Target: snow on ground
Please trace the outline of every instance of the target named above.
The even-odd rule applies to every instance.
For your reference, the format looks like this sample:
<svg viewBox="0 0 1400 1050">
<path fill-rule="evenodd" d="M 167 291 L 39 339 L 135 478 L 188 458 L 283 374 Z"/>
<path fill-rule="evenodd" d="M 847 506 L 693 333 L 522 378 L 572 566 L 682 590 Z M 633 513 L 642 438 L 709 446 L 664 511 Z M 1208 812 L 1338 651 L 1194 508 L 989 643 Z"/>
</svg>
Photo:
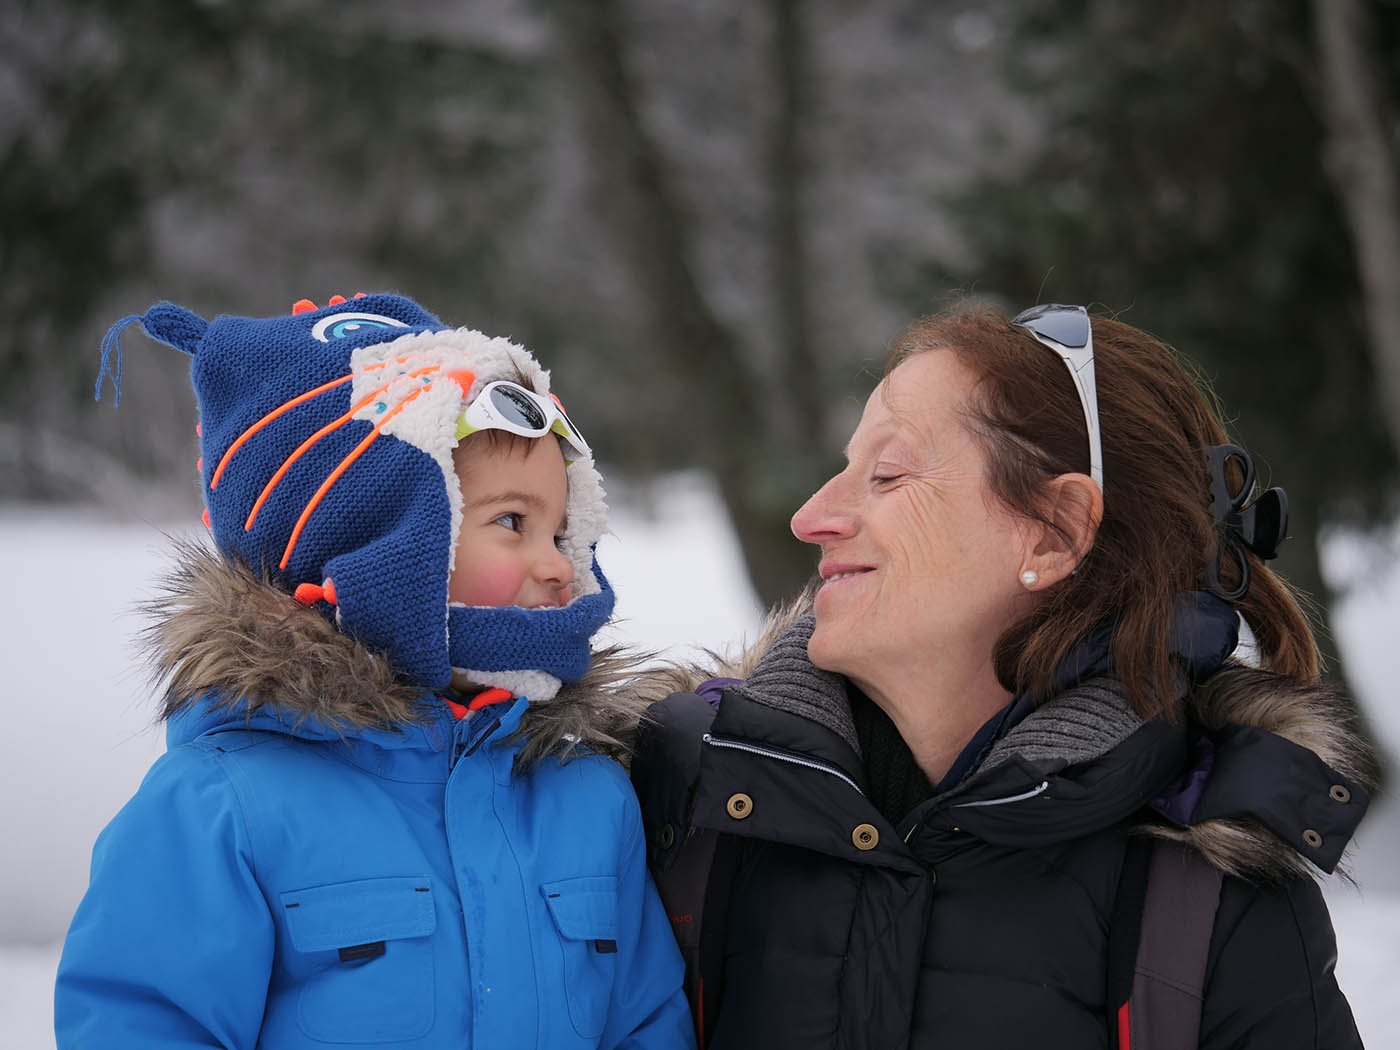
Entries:
<svg viewBox="0 0 1400 1050">
<path fill-rule="evenodd" d="M 135 789 L 149 764 L 163 749 L 162 735 L 151 725 L 153 702 L 130 643 L 140 624 L 132 606 L 152 592 L 152 581 L 164 566 L 165 532 L 198 532 L 197 522 L 111 523 L 95 513 L 0 507 L 0 575 L 9 585 L 8 601 L 0 604 L 0 633 L 7 662 L 5 715 L 10 731 L 0 737 L 0 820 L 6 855 L 0 863 L 0 1046 L 8 1050 L 52 1050 L 51 993 L 61 938 L 85 885 L 88 856 L 96 834 Z M 757 629 L 761 613 L 743 574 L 736 545 L 711 488 L 695 476 L 679 476 L 647 490 L 612 489 L 614 535 L 600 543 L 599 558 L 619 594 L 617 638 L 651 649 L 731 645 Z M 1400 1046 L 1400 1001 L 1390 991 L 1400 958 L 1400 813 L 1389 803 L 1377 806 L 1361 830 L 1354 866 L 1362 890 L 1336 883 L 1328 890 L 1341 950 L 1337 971 L 1370 1047 Z M 1400 567 L 1376 580 L 1374 551 L 1341 539 L 1331 545 L 1330 573 L 1372 577 L 1338 612 L 1339 639 L 1391 756 L 1400 756 L 1400 711 L 1383 687 L 1400 679 Z"/>
</svg>

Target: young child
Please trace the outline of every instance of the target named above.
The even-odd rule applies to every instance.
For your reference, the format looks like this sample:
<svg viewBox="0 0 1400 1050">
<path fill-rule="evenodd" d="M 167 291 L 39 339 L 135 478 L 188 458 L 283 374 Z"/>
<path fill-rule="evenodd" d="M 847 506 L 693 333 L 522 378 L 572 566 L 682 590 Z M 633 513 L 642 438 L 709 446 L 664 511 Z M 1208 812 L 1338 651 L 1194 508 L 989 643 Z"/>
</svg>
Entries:
<svg viewBox="0 0 1400 1050">
<path fill-rule="evenodd" d="M 104 340 L 104 366 L 128 324 L 190 355 L 199 410 L 205 516 L 218 553 L 187 545 L 150 636 L 166 681 L 168 750 L 96 843 L 89 886 L 66 940 L 55 987 L 58 1047 L 321 1047 L 337 1044 L 446 1048 L 693 1047 L 678 948 L 647 872 L 638 808 L 618 757 L 638 709 L 602 689 L 619 670 L 591 654 L 591 639 L 612 613 L 613 595 L 591 552 L 606 523 L 602 489 L 587 445 L 548 388 L 548 376 L 522 347 L 466 329 L 451 329 L 406 297 L 377 293 L 268 319 L 222 316 L 210 322 L 167 302 L 119 322 Z"/>
</svg>

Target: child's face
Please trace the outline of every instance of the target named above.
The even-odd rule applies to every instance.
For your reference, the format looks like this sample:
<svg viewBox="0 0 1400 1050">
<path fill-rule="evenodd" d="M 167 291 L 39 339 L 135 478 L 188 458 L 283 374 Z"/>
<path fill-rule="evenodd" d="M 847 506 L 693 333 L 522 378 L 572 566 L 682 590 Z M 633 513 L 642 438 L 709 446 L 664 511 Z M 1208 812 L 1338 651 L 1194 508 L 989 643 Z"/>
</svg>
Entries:
<svg viewBox="0 0 1400 1050">
<path fill-rule="evenodd" d="M 454 451 L 454 461 L 463 497 L 463 516 L 449 588 L 449 601 L 477 606 L 559 607 L 569 602 L 573 567 L 556 546 L 565 529 L 567 482 L 564 460 L 558 441 L 551 436 L 530 441 L 523 450 L 518 442 L 495 444 L 481 437 L 465 439 Z"/>
</svg>

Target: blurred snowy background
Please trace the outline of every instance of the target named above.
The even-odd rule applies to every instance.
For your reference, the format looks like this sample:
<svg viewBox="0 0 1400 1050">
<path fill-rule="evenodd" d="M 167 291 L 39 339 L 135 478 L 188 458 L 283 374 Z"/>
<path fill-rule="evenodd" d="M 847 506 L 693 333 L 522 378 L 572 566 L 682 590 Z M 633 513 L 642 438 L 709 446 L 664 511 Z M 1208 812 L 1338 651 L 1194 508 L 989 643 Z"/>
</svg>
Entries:
<svg viewBox="0 0 1400 1050">
<path fill-rule="evenodd" d="M 0 574 L 10 591 L 0 610 L 0 637 L 5 647 L 7 732 L 0 736 L 0 833 L 5 845 L 0 868 L 0 1046 L 7 1050 L 52 1050 L 51 994 L 62 935 L 85 886 L 90 848 L 97 833 L 136 788 L 148 765 L 163 749 L 163 735 L 151 726 L 154 702 L 133 652 L 132 636 L 140 624 L 132 605 L 151 594 L 153 578 L 163 569 L 165 535 L 201 531 L 194 519 L 110 522 L 95 514 L 12 507 L 0 510 Z M 619 594 L 617 636 L 645 647 L 684 652 L 685 643 L 722 648 L 753 632 L 762 616 L 716 492 L 700 474 L 670 476 L 644 489 L 613 485 L 613 533 L 600 544 L 599 556 Z M 1400 1046 L 1400 1008 L 1392 989 L 1400 963 L 1400 815 L 1392 799 L 1379 799 L 1361 827 L 1351 861 L 1359 887 L 1330 879 L 1327 890 L 1339 941 L 1338 973 L 1367 1043 L 1372 1049 Z M 1328 571 L 1367 578 L 1336 611 L 1342 645 L 1355 680 L 1367 689 L 1368 707 L 1392 753 L 1400 749 L 1400 710 L 1391 687 L 1400 677 L 1400 567 L 1363 543 L 1341 536 L 1326 545 Z"/>
<path fill-rule="evenodd" d="M 0 575 L 11 591 L 0 613 L 9 731 L 0 745 L 0 1050 L 46 1050 L 56 944 L 83 888 L 90 843 L 162 748 L 141 669 L 132 659 L 133 610 L 161 566 L 162 531 L 183 532 L 198 521 L 187 361 L 131 333 L 120 412 L 90 400 L 99 340 L 114 320 L 166 297 L 201 313 L 275 315 L 302 296 L 402 289 L 453 323 L 517 338 L 545 361 L 609 476 L 618 541 L 601 553 L 620 594 L 621 635 L 646 646 L 730 644 L 757 624 L 760 604 L 791 595 L 811 571 L 811 556 L 787 534 L 787 517 L 833 468 L 888 344 L 910 319 L 968 295 L 1015 309 L 1040 301 L 1083 302 L 1142 327 L 1182 350 L 1214 385 L 1267 483 L 1287 486 L 1294 535 L 1277 567 L 1314 598 L 1321 643 L 1400 777 L 1400 569 L 1400 159 L 1400 3 L 1395 0 L 861 0 L 603 0 L 554 4 L 522 0 L 189 0 L 0 4 Z M 1362 826 L 1353 865 L 1360 887 L 1329 886 L 1341 947 L 1339 970 L 1371 1047 L 1400 1046 L 1400 1001 L 1388 989 L 1400 967 L 1400 813 L 1386 797 Z"/>
</svg>

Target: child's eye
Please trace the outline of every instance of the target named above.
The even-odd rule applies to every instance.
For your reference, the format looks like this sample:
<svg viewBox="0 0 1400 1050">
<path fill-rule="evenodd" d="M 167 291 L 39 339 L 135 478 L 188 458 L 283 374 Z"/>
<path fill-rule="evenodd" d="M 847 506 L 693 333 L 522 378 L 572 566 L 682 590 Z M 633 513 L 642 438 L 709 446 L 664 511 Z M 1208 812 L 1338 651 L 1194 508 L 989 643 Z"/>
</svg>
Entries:
<svg viewBox="0 0 1400 1050">
<path fill-rule="evenodd" d="M 497 517 L 492 523 L 500 525 L 512 531 L 519 531 L 521 526 L 523 515 L 515 512 L 508 512 Z"/>
</svg>

